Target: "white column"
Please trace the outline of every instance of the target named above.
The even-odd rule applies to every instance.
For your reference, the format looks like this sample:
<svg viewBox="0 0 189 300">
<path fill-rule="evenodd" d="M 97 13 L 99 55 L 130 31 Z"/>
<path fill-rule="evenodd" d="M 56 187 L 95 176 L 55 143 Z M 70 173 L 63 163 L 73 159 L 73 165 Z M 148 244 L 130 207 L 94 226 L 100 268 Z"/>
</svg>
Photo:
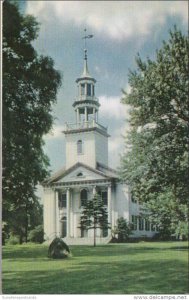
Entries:
<svg viewBox="0 0 189 300">
<path fill-rule="evenodd" d="M 71 190 L 70 197 L 70 236 L 73 237 L 73 190 Z"/>
<path fill-rule="evenodd" d="M 56 234 L 56 209 L 55 190 L 51 188 L 45 188 L 44 191 L 43 199 L 44 209 L 44 225 L 45 239 L 51 239 L 55 238 Z"/>
<path fill-rule="evenodd" d="M 77 123 L 81 122 L 80 121 L 79 116 L 79 109 L 77 107 Z"/>
<path fill-rule="evenodd" d="M 111 227 L 112 223 L 112 213 L 111 215 L 112 211 L 111 213 L 112 205 L 112 199 L 111 195 L 112 197 L 111 192 L 111 185 L 108 185 L 108 222 Z M 111 229 L 108 229 L 108 236 L 112 235 L 111 234 Z"/>
<path fill-rule="evenodd" d="M 87 95 L 87 83 L 85 83 L 85 95 Z"/>
<path fill-rule="evenodd" d="M 66 196 L 67 202 L 67 235 L 65 236 L 70 237 L 70 190 L 68 187 L 67 192 L 67 198 Z"/>
<path fill-rule="evenodd" d="M 81 90 L 81 85 L 79 83 L 78 88 L 78 94 L 80 100 Z"/>
<path fill-rule="evenodd" d="M 56 208 L 56 236 L 59 237 L 60 237 L 60 221 L 59 206 L 58 192 L 56 189 L 55 194 Z"/>
<path fill-rule="evenodd" d="M 96 186 L 94 186 L 93 189 L 93 197 L 96 193 Z"/>
<path fill-rule="evenodd" d="M 85 107 L 85 122 L 87 122 L 87 107 Z"/>
<path fill-rule="evenodd" d="M 98 124 L 98 110 L 96 113 L 96 121 Z"/>
<path fill-rule="evenodd" d="M 96 121 L 95 108 L 93 108 L 93 120 L 95 120 L 95 123 Z"/>
</svg>

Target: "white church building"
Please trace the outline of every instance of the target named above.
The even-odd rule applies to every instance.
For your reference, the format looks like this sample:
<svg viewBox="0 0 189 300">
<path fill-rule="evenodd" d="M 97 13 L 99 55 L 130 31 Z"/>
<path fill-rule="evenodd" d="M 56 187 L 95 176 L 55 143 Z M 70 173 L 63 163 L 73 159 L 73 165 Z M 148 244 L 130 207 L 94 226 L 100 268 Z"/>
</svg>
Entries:
<svg viewBox="0 0 189 300">
<path fill-rule="evenodd" d="M 55 237 L 59 237 L 64 238 L 68 245 L 75 244 L 90 244 L 93 240 L 93 230 L 84 231 L 79 228 L 83 200 L 92 199 L 95 193 L 100 194 L 104 203 L 107 207 L 108 215 L 108 221 L 111 225 L 112 230 L 116 226 L 116 222 L 119 217 L 124 217 L 128 222 L 133 223 L 133 237 L 146 236 L 150 237 L 154 235 L 154 229 L 149 222 L 140 216 L 140 208 L 139 204 L 132 200 L 129 186 L 120 181 L 117 171 L 108 166 L 108 141 L 109 135 L 106 127 L 99 124 L 98 119 L 100 104 L 98 99 L 95 95 L 95 85 L 96 81 L 89 73 L 87 61 L 87 51 L 85 48 L 83 74 L 76 80 L 78 91 L 78 95 L 76 100 L 73 104 L 73 109 L 75 110 L 76 120 L 75 124 L 66 124 L 64 132 L 66 145 L 66 160 L 65 167 L 60 170 L 43 182 L 44 196 L 43 195 L 44 213 L 44 231 L 46 240 L 51 240 Z M 110 241 L 112 234 L 110 229 L 105 231 L 99 229 L 97 232 L 97 243 L 106 243 Z"/>
</svg>

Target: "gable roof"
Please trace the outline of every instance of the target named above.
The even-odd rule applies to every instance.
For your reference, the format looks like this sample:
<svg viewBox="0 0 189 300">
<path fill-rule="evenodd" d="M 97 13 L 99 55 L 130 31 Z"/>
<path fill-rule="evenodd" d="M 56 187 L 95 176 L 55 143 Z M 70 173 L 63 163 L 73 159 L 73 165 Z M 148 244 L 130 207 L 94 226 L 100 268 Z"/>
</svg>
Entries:
<svg viewBox="0 0 189 300">
<path fill-rule="evenodd" d="M 98 162 L 97 161 L 97 166 L 96 166 L 98 170 L 102 172 L 108 176 L 116 178 L 120 177 L 118 175 L 118 172 L 116 170 L 109 167 L 105 165 Z"/>
<path fill-rule="evenodd" d="M 96 169 L 82 163 L 79 162 L 74 165 L 66 170 L 65 168 L 60 169 L 60 170 L 55 173 L 50 177 L 45 180 L 42 184 L 42 185 L 49 184 L 59 181 L 62 178 L 68 175 L 80 167 L 82 167 L 96 174 L 101 176 L 106 179 L 111 179 L 116 178 L 118 177 L 115 170 L 109 168 L 104 166 L 105 165 L 98 164 Z"/>
</svg>

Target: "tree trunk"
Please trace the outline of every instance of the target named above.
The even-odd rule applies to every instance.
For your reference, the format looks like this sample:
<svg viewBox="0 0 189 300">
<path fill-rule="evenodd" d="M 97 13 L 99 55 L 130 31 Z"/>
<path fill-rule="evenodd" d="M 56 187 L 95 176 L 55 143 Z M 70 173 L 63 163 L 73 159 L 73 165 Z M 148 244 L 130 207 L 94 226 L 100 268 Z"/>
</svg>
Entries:
<svg viewBox="0 0 189 300">
<path fill-rule="evenodd" d="M 21 245 L 23 242 L 23 238 L 22 234 L 20 234 L 19 239 L 19 244 Z"/>
<path fill-rule="evenodd" d="M 96 226 L 94 226 L 94 248 L 96 245 Z"/>
</svg>

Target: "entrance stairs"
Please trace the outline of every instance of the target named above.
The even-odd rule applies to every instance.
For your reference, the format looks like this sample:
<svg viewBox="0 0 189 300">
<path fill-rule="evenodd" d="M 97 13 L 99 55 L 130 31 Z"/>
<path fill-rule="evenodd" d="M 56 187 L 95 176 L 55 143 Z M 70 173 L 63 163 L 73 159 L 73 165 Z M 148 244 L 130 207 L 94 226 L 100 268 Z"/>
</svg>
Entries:
<svg viewBox="0 0 189 300">
<path fill-rule="evenodd" d="M 74 238 L 69 237 L 65 237 L 64 239 L 63 237 L 63 240 L 68 246 L 73 245 L 93 245 L 94 243 L 94 238 L 90 237 Z M 96 245 L 104 245 L 109 243 L 111 239 L 111 235 L 110 237 L 103 238 L 102 236 L 102 238 L 98 237 L 96 237 Z"/>
</svg>

